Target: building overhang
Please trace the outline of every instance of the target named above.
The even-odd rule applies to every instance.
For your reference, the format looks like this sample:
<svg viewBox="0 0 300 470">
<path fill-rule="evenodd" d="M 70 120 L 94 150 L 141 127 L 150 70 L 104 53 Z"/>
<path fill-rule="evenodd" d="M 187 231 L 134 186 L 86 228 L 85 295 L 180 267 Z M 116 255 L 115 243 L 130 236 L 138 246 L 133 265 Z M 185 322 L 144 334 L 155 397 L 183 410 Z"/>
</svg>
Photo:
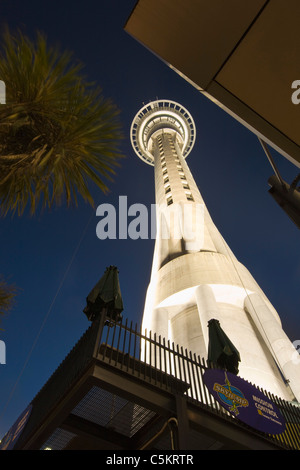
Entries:
<svg viewBox="0 0 300 470">
<path fill-rule="evenodd" d="M 298 167 L 300 167 L 300 140 L 299 125 L 300 103 L 299 49 L 300 43 L 299 32 L 300 3 L 296 0 L 290 0 L 288 5 L 282 0 L 253 0 L 249 2 L 214 0 L 213 2 L 184 0 L 139 0 L 125 26 L 126 31 L 160 58 L 180 75 L 194 86 L 204 95 L 236 119 Z"/>
</svg>

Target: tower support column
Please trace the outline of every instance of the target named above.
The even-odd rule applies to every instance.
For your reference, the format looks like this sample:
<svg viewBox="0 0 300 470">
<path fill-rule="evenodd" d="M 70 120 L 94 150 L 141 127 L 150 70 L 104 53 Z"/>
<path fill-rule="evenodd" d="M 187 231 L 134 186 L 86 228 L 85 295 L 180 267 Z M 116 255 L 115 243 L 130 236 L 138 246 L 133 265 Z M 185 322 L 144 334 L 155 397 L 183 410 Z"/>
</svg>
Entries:
<svg viewBox="0 0 300 470">
<path fill-rule="evenodd" d="M 274 316 L 260 295 L 256 293 L 251 293 L 245 299 L 245 308 L 250 315 L 258 330 L 285 377 L 288 381 L 291 390 L 297 400 L 300 401 L 300 384 L 299 380 L 300 370 L 300 360 L 295 360 L 295 354 L 296 350 L 278 322 L 274 321 Z"/>
<path fill-rule="evenodd" d="M 213 291 L 209 285 L 201 285 L 196 288 L 195 293 L 196 301 L 199 314 L 200 321 L 202 329 L 206 352 L 207 354 L 208 348 L 208 341 L 209 343 L 208 334 L 208 321 L 213 318 L 220 320 L 219 319 L 219 311 L 218 307 Z"/>
</svg>

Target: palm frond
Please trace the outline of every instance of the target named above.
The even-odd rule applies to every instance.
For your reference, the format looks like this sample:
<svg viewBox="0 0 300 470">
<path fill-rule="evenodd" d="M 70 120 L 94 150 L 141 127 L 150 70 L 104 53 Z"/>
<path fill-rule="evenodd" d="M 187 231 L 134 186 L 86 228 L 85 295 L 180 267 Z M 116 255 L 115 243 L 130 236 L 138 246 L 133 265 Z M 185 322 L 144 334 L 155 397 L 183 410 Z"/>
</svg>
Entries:
<svg viewBox="0 0 300 470">
<path fill-rule="evenodd" d="M 12 307 L 14 303 L 17 292 L 17 288 L 13 285 L 8 284 L 3 278 L 1 275 L 0 280 L 0 315 L 3 315 L 7 313 Z"/>
<path fill-rule="evenodd" d="M 6 215 L 10 211 L 21 215 L 29 203 L 33 214 L 41 202 L 49 207 L 54 203 L 59 204 L 63 199 L 69 204 L 77 201 L 78 195 L 93 205 L 89 186 L 92 181 L 104 192 L 108 191 L 107 183 L 112 177 L 123 156 L 119 150 L 122 134 L 118 108 L 108 99 L 104 98 L 101 89 L 86 81 L 82 75 L 82 65 L 73 61 L 70 54 L 48 46 L 44 35 L 38 34 L 35 44 L 21 33 L 13 35 L 6 31 L 0 53 L 0 77 L 6 84 L 6 104 L 0 106 L 0 207 L 2 214 Z"/>
</svg>

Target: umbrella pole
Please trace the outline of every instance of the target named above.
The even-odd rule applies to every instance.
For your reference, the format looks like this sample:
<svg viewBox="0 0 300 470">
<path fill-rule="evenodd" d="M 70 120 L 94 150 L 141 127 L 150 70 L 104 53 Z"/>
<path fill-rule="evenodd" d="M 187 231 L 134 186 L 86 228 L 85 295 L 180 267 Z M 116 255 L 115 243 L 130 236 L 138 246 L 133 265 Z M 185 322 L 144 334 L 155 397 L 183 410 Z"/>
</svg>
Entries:
<svg viewBox="0 0 300 470">
<path fill-rule="evenodd" d="M 99 351 L 103 334 L 103 331 L 105 323 L 107 316 L 107 308 L 103 307 L 99 316 L 99 322 L 97 338 L 95 345 L 94 354 L 95 358 L 96 357 Z M 93 321 L 97 323 L 97 319 Z"/>
</svg>

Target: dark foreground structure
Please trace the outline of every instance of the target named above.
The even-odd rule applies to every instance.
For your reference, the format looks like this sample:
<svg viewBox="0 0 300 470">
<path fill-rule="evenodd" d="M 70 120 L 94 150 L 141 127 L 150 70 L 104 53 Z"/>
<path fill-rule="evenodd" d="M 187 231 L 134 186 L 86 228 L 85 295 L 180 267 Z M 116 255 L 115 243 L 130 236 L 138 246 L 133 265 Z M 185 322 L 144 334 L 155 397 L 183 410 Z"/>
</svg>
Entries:
<svg viewBox="0 0 300 470">
<path fill-rule="evenodd" d="M 265 393 L 266 407 L 274 405 L 284 424 L 283 432 L 275 435 L 258 430 L 239 419 L 239 413 L 233 414 L 215 398 L 204 381 L 204 374 L 209 370 L 203 360 L 177 346 L 165 342 L 163 338 L 143 335 L 137 328 L 122 319 L 118 322 L 99 316 L 91 325 L 24 412 L 2 441 L 2 449 L 37 450 L 103 450 L 115 452 L 125 450 L 225 450 L 229 449 L 262 450 L 300 450 L 300 409 L 292 404 Z M 235 394 L 237 407 L 245 403 L 245 395 L 238 398 Z M 232 400 L 233 386 L 226 398 Z M 258 406 L 263 410 L 267 408 Z"/>
</svg>

